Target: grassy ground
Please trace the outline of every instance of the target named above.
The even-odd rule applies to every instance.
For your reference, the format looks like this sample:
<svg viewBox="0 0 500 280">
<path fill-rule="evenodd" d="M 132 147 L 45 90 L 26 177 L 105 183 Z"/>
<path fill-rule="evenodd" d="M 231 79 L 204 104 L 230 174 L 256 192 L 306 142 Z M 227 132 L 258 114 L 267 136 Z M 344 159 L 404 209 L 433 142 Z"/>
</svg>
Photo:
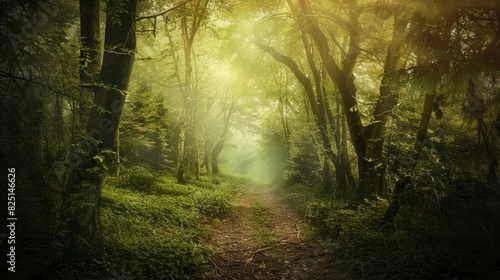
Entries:
<svg viewBox="0 0 500 280">
<path fill-rule="evenodd" d="M 206 239 L 210 236 L 211 230 L 210 224 L 226 211 L 234 197 L 238 194 L 245 179 L 228 176 L 203 176 L 200 181 L 189 181 L 185 184 L 177 184 L 172 177 L 159 174 L 152 174 L 143 168 L 132 168 L 119 177 L 107 178 L 102 191 L 101 202 L 101 220 L 104 238 L 105 254 L 104 258 L 87 267 L 72 266 L 58 272 L 55 278 L 76 279 L 139 279 L 189 279 L 189 274 L 199 269 L 206 264 L 213 251 L 207 244 Z"/>
</svg>

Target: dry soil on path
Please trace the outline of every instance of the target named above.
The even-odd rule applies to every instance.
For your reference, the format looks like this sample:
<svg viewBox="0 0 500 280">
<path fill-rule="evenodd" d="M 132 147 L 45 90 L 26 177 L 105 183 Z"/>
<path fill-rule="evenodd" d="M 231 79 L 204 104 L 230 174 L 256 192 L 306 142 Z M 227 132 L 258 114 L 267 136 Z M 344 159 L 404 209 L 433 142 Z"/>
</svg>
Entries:
<svg viewBox="0 0 500 280">
<path fill-rule="evenodd" d="M 212 268 L 207 272 L 199 274 L 196 279 L 235 279 L 240 280 L 251 279 L 255 280 L 280 279 L 292 280 L 297 279 L 311 280 L 316 279 L 346 279 L 335 267 L 335 262 L 332 258 L 333 248 L 330 243 L 319 241 L 310 240 L 310 230 L 294 207 L 284 202 L 276 192 L 276 187 L 265 185 L 247 186 L 237 201 L 230 211 L 215 227 L 213 236 L 210 242 L 217 252 L 211 259 Z"/>
</svg>

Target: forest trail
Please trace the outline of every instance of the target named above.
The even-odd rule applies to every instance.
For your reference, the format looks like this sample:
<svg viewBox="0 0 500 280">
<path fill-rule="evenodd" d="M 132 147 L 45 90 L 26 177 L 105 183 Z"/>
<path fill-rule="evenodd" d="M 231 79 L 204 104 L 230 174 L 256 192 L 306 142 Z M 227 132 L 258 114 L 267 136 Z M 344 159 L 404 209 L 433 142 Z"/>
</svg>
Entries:
<svg viewBox="0 0 500 280">
<path fill-rule="evenodd" d="M 346 279 L 334 267 L 335 263 L 331 258 L 333 249 L 324 242 L 307 240 L 307 236 L 310 230 L 304 222 L 302 217 L 292 207 L 281 199 L 276 192 L 276 186 L 262 185 L 247 186 L 228 214 L 216 225 L 210 245 L 215 248 L 216 253 L 211 259 L 213 268 L 211 272 L 198 277 L 196 279 L 231 279 L 242 280 L 249 279 L 258 280 L 284 279 L 288 280 L 299 279 L 309 280 L 320 279 Z"/>
</svg>

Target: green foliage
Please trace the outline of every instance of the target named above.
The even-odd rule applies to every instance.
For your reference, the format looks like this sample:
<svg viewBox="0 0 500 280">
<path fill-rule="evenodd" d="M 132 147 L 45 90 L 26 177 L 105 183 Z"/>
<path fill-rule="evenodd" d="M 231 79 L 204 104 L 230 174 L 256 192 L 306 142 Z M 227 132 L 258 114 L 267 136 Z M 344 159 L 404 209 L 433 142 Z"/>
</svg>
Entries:
<svg viewBox="0 0 500 280">
<path fill-rule="evenodd" d="M 122 13 L 127 13 L 126 8 L 127 2 L 122 0 L 109 0 L 105 2 L 107 3 L 106 8 L 107 6 L 106 13 L 111 17 L 113 25 L 114 24 L 121 25 L 121 21 L 120 18 Z"/>
<path fill-rule="evenodd" d="M 163 97 L 160 93 L 154 92 L 150 86 L 146 84 L 140 84 L 138 89 L 130 94 L 128 98 L 130 102 L 125 108 L 122 122 L 120 128 L 120 154 L 126 165 L 141 165 L 146 166 L 152 170 L 159 170 L 162 168 L 172 167 L 170 158 L 172 158 L 169 142 L 169 134 L 168 111 Z"/>
<path fill-rule="evenodd" d="M 451 279 L 455 277 L 469 279 L 491 279 L 488 273 L 495 273 L 495 267 L 500 261 L 497 254 L 487 247 L 493 244 L 484 239 L 483 235 L 497 236 L 493 225 L 488 224 L 487 219 L 477 215 L 469 216 L 468 220 L 481 221 L 470 223 L 477 228 L 476 232 L 469 230 L 461 218 L 443 213 L 443 204 L 434 189 L 417 184 L 408 188 L 401 198 L 402 207 L 394 228 L 385 226 L 380 222 L 388 203 L 384 200 L 367 202 L 356 207 L 337 201 L 332 202 L 318 195 L 313 188 L 300 185 L 288 186 L 282 194 L 295 205 L 299 206 L 307 221 L 314 226 L 316 236 L 329 240 L 333 240 L 336 248 L 335 258 L 341 259 L 340 265 L 350 273 L 350 279 Z M 457 212 L 467 213 L 472 206 L 465 206 L 463 200 L 454 205 L 465 210 Z M 454 210 L 449 213 L 458 213 Z"/>
<path fill-rule="evenodd" d="M 143 167 L 139 166 L 133 166 L 124 170 L 122 176 L 120 176 L 120 187 L 123 187 L 146 192 L 153 188 L 155 183 L 155 178 L 153 174 L 147 169 Z"/>
<path fill-rule="evenodd" d="M 280 128 L 278 123 L 274 120 L 269 120 L 269 123 L 266 124 L 261 133 L 261 137 L 260 144 L 262 150 L 259 156 L 261 157 L 266 164 L 272 171 L 273 176 L 272 181 L 276 182 L 280 182 L 283 178 L 283 171 L 287 169 L 288 151 L 288 141 L 283 133 L 282 128 Z"/>
<path fill-rule="evenodd" d="M 315 134 L 307 129 L 303 129 L 292 135 L 291 148 L 290 170 L 286 174 L 287 184 L 301 183 L 312 184 L 321 184 L 321 176 L 320 174 L 321 170 L 320 157 L 317 151 L 319 150 L 313 138 Z"/>
<path fill-rule="evenodd" d="M 169 177 L 152 173 L 141 167 L 135 167 L 128 170 L 123 179 L 119 178 L 109 178 L 103 189 L 101 215 L 107 255 L 97 265 L 101 270 L 105 267 L 107 279 L 189 279 L 189 274 L 205 264 L 212 251 L 205 243 L 210 233 L 210 229 L 205 224 L 215 217 L 222 214 L 229 206 L 232 197 L 239 191 L 238 183 L 227 180 L 223 183 L 215 184 L 211 183 L 212 178 L 202 177 L 202 181 L 197 183 L 177 184 Z M 122 188 L 123 181 L 140 186 L 155 186 L 147 192 L 142 192 L 142 188 Z"/>
<path fill-rule="evenodd" d="M 199 212 L 203 214 L 211 217 L 215 217 L 220 215 L 230 206 L 230 202 L 229 198 L 227 194 L 227 190 L 213 189 L 215 190 L 207 190 L 203 192 L 195 192 L 192 197 L 192 204 L 196 207 Z"/>
<path fill-rule="evenodd" d="M 118 177 L 107 178 L 103 187 L 101 199 L 101 220 L 104 239 L 104 257 L 89 264 L 65 263 L 51 277 L 55 279 L 191 279 L 190 275 L 208 263 L 208 259 L 213 253 L 212 248 L 205 244 L 211 233 L 210 225 L 214 218 L 224 214 L 230 205 L 231 200 L 240 190 L 241 178 L 233 178 L 228 175 L 217 177 L 202 177 L 200 181 L 177 184 L 172 176 L 161 176 L 157 173 L 153 173 L 142 167 L 132 167 L 127 170 L 122 178 Z M 143 186 L 154 186 L 145 191 Z M 217 185 L 211 182 L 218 179 Z M 130 187 L 134 183 L 138 188 Z M 129 184 L 126 188 L 123 184 Z"/>
</svg>

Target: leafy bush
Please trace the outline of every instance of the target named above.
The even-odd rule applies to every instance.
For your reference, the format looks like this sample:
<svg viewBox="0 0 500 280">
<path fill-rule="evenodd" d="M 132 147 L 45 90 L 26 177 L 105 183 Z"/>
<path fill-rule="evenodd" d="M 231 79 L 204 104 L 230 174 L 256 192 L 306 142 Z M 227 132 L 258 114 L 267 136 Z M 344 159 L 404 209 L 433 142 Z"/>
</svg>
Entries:
<svg viewBox="0 0 500 280">
<path fill-rule="evenodd" d="M 102 267 L 106 267 L 106 275 L 110 279 L 189 279 L 189 274 L 203 263 L 210 254 L 210 250 L 202 248 L 191 242 L 177 238 L 168 238 L 146 239 L 136 243 L 129 244 L 125 247 L 119 243 L 109 248 L 108 253 L 100 263 Z M 121 260 L 117 264 L 116 260 Z"/>
<path fill-rule="evenodd" d="M 494 267 L 498 267 L 499 262 L 498 253 L 496 258 L 479 251 L 478 241 L 472 243 L 466 233 L 468 229 L 464 228 L 463 220 L 453 220 L 444 215 L 440 200 L 433 188 L 410 186 L 401 198 L 402 207 L 394 228 L 388 228 L 379 222 L 387 206 L 387 201 L 383 200 L 363 204 L 355 208 L 338 201 L 331 201 L 317 194 L 313 188 L 299 185 L 285 187 L 283 194 L 301 209 L 308 222 L 312 224 L 316 230 L 316 235 L 329 240 L 333 240 L 337 244 L 336 259 L 341 259 L 340 265 L 351 274 L 349 278 L 358 279 L 495 279 L 488 275 L 496 273 Z M 483 228 L 488 225 L 484 223 L 476 227 Z M 494 234 L 490 229 L 489 234 Z"/>
<path fill-rule="evenodd" d="M 153 174 L 147 169 L 143 167 L 139 166 L 133 166 L 126 169 L 120 177 L 120 182 L 122 187 L 130 188 L 131 189 L 141 191 L 147 191 L 153 187 L 155 182 L 155 178 Z"/>
<path fill-rule="evenodd" d="M 226 192 L 218 190 L 215 190 L 209 193 L 205 192 L 197 192 L 193 194 L 192 200 L 192 204 L 195 205 L 198 210 L 203 214 L 208 216 L 213 217 L 217 216 L 223 213 L 229 207 L 230 203 L 229 197 L 228 197 Z"/>
</svg>

